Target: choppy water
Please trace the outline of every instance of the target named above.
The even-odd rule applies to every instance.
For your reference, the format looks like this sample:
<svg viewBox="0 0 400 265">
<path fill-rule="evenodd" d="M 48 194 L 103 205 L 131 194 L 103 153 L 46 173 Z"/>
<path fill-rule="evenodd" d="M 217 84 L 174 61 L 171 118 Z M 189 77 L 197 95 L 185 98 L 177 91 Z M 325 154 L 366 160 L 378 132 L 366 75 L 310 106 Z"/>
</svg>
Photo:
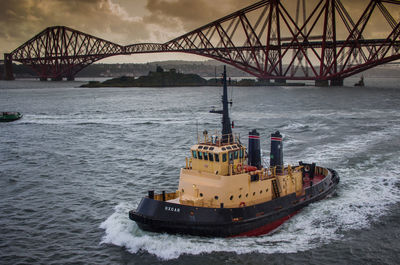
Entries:
<svg viewBox="0 0 400 265">
<path fill-rule="evenodd" d="M 163 190 L 174 190 L 178 184 L 179 168 L 183 165 L 190 146 L 196 139 L 197 128 L 211 131 L 220 127 L 220 116 L 208 113 L 212 106 L 219 106 L 220 89 L 207 87 L 201 88 L 106 88 L 96 89 L 78 88 L 80 82 L 48 82 L 30 81 L 0 82 L 0 110 L 21 111 L 25 117 L 20 121 L 0 125 L 0 264 L 152 264 L 156 263 L 187 264 L 398 264 L 400 257 L 400 89 L 399 80 L 367 80 L 371 87 L 361 88 L 270 87 L 266 88 L 234 88 L 232 115 L 236 125 L 235 130 L 245 136 L 253 127 L 261 131 L 263 155 L 268 156 L 268 134 L 279 129 L 284 135 L 285 163 L 294 163 L 300 160 L 317 163 L 337 170 L 342 178 L 336 195 L 308 207 L 282 226 L 275 234 L 253 238 L 213 239 L 142 232 L 128 217 L 128 210 L 135 208 L 148 189 Z"/>
</svg>

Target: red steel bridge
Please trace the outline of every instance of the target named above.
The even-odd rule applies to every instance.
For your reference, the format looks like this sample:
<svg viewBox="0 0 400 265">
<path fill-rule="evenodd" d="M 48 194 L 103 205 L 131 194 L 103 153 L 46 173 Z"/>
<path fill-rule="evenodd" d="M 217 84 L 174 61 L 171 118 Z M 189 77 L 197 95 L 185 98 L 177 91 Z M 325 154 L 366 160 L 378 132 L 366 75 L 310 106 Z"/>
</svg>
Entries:
<svg viewBox="0 0 400 265">
<path fill-rule="evenodd" d="M 400 0 L 366 0 L 357 5 L 351 0 L 297 0 L 297 7 L 292 0 L 262 0 L 165 43 L 143 43 L 124 46 L 63 26 L 56 26 L 47 28 L 10 53 L 5 55 L 5 78 L 13 79 L 11 62 L 15 61 L 31 67 L 36 71 L 42 80 L 49 78 L 59 80 L 64 77 L 71 79 L 83 68 L 103 58 L 118 55 L 129 55 L 142 53 L 181 52 L 208 57 L 233 66 L 261 79 L 272 79 L 283 84 L 287 80 L 315 80 L 317 85 L 342 85 L 345 78 L 376 66 L 400 59 Z"/>
</svg>

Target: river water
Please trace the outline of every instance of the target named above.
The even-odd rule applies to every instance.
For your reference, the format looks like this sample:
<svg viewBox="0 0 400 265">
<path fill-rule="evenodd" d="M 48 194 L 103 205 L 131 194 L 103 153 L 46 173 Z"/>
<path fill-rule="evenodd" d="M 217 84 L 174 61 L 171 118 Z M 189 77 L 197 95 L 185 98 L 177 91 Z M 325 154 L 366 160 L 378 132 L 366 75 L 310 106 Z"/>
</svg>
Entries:
<svg viewBox="0 0 400 265">
<path fill-rule="evenodd" d="M 150 233 L 139 230 L 136 224 L 128 218 L 128 211 L 135 208 L 149 189 L 172 191 L 177 188 L 180 167 L 184 166 L 191 145 L 196 143 L 197 131 L 220 129 L 220 116 L 208 113 L 212 106 L 220 107 L 221 88 L 210 87 L 188 88 L 78 88 L 83 82 L 0 81 L 0 111 L 19 111 L 25 115 L 21 120 L 0 125 L 0 264 L 267 264 L 398 264 L 400 257 L 400 79 L 366 79 L 367 88 L 355 88 L 350 86 L 355 80 L 346 80 L 347 87 L 324 88 L 310 87 L 244 87 L 229 89 L 234 103 L 231 109 L 231 116 L 245 143 L 248 131 L 255 128 L 261 133 L 263 157 L 269 157 L 269 133 L 279 130 L 284 136 L 284 163 L 311 162 L 336 169 L 342 177 L 336 195 L 307 207 L 272 234 L 253 238 L 220 239 Z"/>
</svg>

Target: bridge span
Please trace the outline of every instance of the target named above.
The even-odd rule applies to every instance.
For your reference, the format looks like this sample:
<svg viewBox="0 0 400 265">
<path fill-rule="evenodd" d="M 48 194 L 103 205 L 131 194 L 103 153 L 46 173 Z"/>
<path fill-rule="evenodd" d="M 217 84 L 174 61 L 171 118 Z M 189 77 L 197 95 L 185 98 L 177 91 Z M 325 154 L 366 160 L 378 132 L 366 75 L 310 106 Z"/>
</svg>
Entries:
<svg viewBox="0 0 400 265">
<path fill-rule="evenodd" d="M 85 67 L 97 61 L 110 56 L 149 53 L 182 52 L 211 58 L 233 66 L 261 79 L 284 83 L 288 80 L 315 80 L 317 85 L 342 85 L 345 78 L 382 64 L 400 59 L 400 18 L 394 16 L 400 14 L 400 0 L 366 0 L 364 4 L 354 12 L 350 5 L 352 0 L 297 0 L 297 7 L 289 4 L 294 0 L 262 0 L 165 43 L 143 43 L 124 46 L 63 26 L 56 26 L 47 28 L 4 57 L 5 79 L 13 79 L 12 68 L 12 60 L 31 67 L 37 72 L 41 80 L 66 78 L 72 80 L 76 74 Z"/>
</svg>

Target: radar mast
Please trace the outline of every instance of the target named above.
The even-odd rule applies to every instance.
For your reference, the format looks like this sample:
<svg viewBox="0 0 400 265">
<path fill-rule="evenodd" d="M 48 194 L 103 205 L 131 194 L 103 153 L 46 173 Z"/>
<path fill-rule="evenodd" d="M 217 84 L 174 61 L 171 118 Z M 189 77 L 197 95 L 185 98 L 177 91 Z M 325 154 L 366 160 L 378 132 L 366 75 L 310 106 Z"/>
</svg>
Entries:
<svg viewBox="0 0 400 265">
<path fill-rule="evenodd" d="M 232 142 L 232 129 L 229 114 L 229 108 L 228 104 L 232 104 L 233 103 L 228 101 L 227 88 L 227 83 L 226 66 L 224 66 L 223 79 L 223 88 L 222 103 L 223 109 L 221 110 L 212 110 L 209 112 L 213 113 L 222 114 L 222 141 L 220 142 L 225 143 Z"/>
</svg>

